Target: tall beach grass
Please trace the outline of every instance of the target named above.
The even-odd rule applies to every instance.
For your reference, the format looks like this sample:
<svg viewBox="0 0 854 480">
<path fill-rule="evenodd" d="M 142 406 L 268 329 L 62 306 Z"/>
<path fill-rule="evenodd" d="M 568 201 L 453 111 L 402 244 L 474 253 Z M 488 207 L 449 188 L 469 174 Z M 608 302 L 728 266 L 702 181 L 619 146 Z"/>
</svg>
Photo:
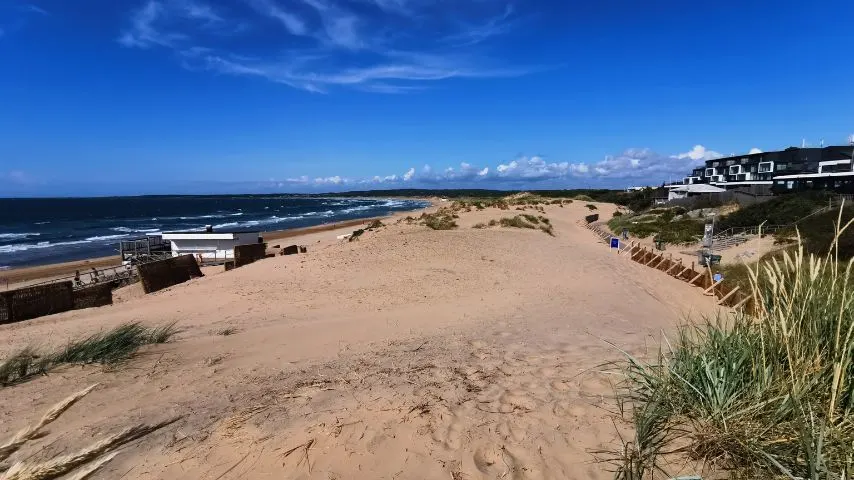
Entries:
<svg viewBox="0 0 854 480">
<path fill-rule="evenodd" d="M 100 332 L 81 339 L 71 341 L 63 347 L 51 352 L 43 353 L 32 347 L 28 347 L 0 361 L 0 386 L 7 386 L 24 381 L 36 375 L 46 373 L 51 369 L 64 364 L 88 364 L 95 363 L 109 365 L 114 365 L 130 358 L 144 345 L 164 343 L 168 342 L 177 331 L 174 323 L 159 327 L 148 327 L 136 322 L 120 325 L 106 332 Z"/>
<path fill-rule="evenodd" d="M 626 420 L 634 426 L 635 436 L 609 458 L 616 466 L 616 478 L 639 480 L 666 476 L 670 462 L 692 461 L 702 465 L 706 471 L 737 478 L 834 480 L 851 479 L 854 474 L 854 287 L 852 280 L 852 261 L 840 262 L 837 242 L 822 256 L 805 254 L 801 241 L 798 248 L 750 267 L 748 272 L 752 299 L 745 310 L 681 326 L 672 338 L 665 338 L 655 359 L 647 363 L 627 354 L 619 370 L 623 375 L 616 397 Z M 837 239 L 852 223 L 842 225 L 841 214 L 836 224 Z"/>
</svg>

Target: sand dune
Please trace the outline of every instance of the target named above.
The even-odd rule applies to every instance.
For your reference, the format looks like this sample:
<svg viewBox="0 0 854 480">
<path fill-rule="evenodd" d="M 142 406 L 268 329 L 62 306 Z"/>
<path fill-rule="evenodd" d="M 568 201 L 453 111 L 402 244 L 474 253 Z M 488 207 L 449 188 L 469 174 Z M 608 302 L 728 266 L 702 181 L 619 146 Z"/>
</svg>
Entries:
<svg viewBox="0 0 854 480">
<path fill-rule="evenodd" d="M 492 209 L 460 214 L 460 230 L 438 231 L 403 223 L 366 233 L 358 243 L 335 242 L 336 231 L 318 232 L 295 241 L 310 245 L 308 254 L 271 259 L 144 296 L 124 295 L 124 301 L 111 307 L 70 312 L 0 328 L 2 355 L 29 344 L 49 345 L 128 321 L 156 324 L 176 321 L 183 330 L 173 343 L 148 349 L 143 356 L 113 372 L 94 367 L 73 367 L 0 391 L 3 438 L 38 416 L 49 404 L 93 382 L 103 383 L 77 412 L 59 420 L 54 427 L 61 440 L 41 443 L 39 455 L 50 455 L 137 421 L 154 421 L 173 414 L 184 415 L 178 423 L 129 447 L 94 478 L 299 478 L 312 479 L 437 478 L 611 478 L 603 465 L 593 463 L 591 451 L 613 444 L 616 433 L 610 419 L 609 378 L 597 367 L 619 355 L 605 340 L 640 353 L 684 315 L 712 312 L 714 302 L 684 283 L 615 255 L 575 222 L 589 212 L 578 202 L 564 208 L 546 206 L 557 236 L 511 228 L 471 229 L 473 224 L 521 212 Z M 217 335 L 226 326 L 238 329 L 234 335 Z M 600 213 L 609 219 L 612 206 L 600 205 Z"/>
</svg>

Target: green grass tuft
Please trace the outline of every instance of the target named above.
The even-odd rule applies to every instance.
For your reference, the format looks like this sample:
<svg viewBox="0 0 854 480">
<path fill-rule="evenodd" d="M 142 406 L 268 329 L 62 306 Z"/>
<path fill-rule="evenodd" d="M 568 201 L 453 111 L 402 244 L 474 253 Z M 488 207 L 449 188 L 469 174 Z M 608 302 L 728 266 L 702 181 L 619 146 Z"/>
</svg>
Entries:
<svg viewBox="0 0 854 480">
<path fill-rule="evenodd" d="M 700 322 L 684 324 L 651 362 L 643 362 L 629 355 L 620 367 L 624 380 L 617 390 L 617 400 L 635 428 L 636 438 L 610 459 L 617 464 L 618 478 L 640 478 L 662 468 L 669 459 L 689 458 L 737 478 L 807 478 L 817 480 L 848 480 L 854 472 L 854 288 L 851 281 L 854 261 L 840 262 L 834 252 L 820 257 L 806 254 L 803 245 L 750 267 L 748 273 L 752 306 L 726 317 L 704 318 Z M 851 224 L 837 230 L 837 237 Z"/>
<path fill-rule="evenodd" d="M 49 354 L 39 354 L 32 348 L 25 349 L 0 362 L 0 385 L 5 386 L 23 381 L 35 375 L 45 373 L 51 369 L 64 364 L 89 364 L 94 363 L 113 365 L 127 360 L 133 356 L 140 347 L 150 344 L 167 343 L 177 332 L 174 323 L 159 327 L 150 328 L 135 322 L 121 325 L 109 331 L 95 334 L 83 339 L 70 342 L 63 348 Z"/>
</svg>

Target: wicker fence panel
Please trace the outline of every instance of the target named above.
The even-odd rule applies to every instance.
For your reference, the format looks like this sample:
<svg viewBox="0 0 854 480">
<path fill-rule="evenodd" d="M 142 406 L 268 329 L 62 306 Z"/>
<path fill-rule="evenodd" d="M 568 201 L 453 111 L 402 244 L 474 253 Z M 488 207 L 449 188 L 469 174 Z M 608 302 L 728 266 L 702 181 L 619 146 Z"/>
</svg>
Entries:
<svg viewBox="0 0 854 480">
<path fill-rule="evenodd" d="M 252 244 L 235 246 L 234 249 L 235 268 L 250 264 L 258 260 L 264 259 L 266 255 L 266 243 L 258 243 L 256 244 Z"/>
<path fill-rule="evenodd" d="M 137 266 L 144 292 L 146 293 L 152 293 L 174 285 L 182 283 L 194 278 L 203 276 L 197 262 L 193 255 L 184 255 L 141 265 Z"/>
<path fill-rule="evenodd" d="M 74 291 L 73 300 L 73 308 L 76 309 L 90 308 L 110 305 L 113 303 L 112 290 L 117 286 L 118 282 L 107 282 L 80 289 Z"/>
<path fill-rule="evenodd" d="M 73 309 L 73 286 L 71 281 L 66 281 L 18 289 L 0 293 L 0 323 L 12 323 L 66 311 Z"/>
</svg>

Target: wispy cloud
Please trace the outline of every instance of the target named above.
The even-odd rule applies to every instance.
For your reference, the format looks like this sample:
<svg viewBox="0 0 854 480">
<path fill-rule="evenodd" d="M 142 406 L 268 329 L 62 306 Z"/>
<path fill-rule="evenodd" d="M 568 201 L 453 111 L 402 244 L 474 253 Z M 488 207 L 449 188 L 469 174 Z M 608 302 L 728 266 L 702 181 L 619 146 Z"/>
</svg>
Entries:
<svg viewBox="0 0 854 480">
<path fill-rule="evenodd" d="M 259 13 L 268 17 L 282 24 L 291 35 L 305 35 L 308 30 L 305 24 L 301 18 L 287 11 L 281 7 L 273 0 L 247 0 L 250 6 Z"/>
<path fill-rule="evenodd" d="M 508 3 L 503 14 L 489 19 L 485 23 L 478 25 L 467 25 L 462 28 L 460 32 L 450 35 L 447 40 L 460 46 L 466 46 L 475 45 L 496 36 L 504 34 L 510 31 L 515 23 L 509 20 L 514 12 L 514 7 Z"/>
<path fill-rule="evenodd" d="M 129 14 L 127 25 L 118 40 L 125 47 L 144 48 L 160 47 L 176 53 L 184 67 L 230 75 L 256 77 L 313 92 L 327 92 L 339 86 L 370 92 L 399 94 L 422 90 L 430 83 L 455 78 L 511 77 L 528 74 L 537 69 L 525 66 L 508 66 L 499 60 L 488 57 L 477 47 L 489 39 L 509 32 L 508 25 L 515 13 L 512 7 L 497 1 L 467 0 L 458 1 L 482 17 L 479 22 L 447 19 L 456 10 L 417 0 L 239 0 L 239 4 L 249 8 L 230 10 L 248 12 L 250 16 L 227 15 L 218 2 L 216 9 L 202 0 L 147 0 Z M 256 26 L 230 42 L 237 24 Z M 401 15 L 407 19 L 393 20 Z M 277 24 L 278 31 L 270 31 Z"/>
<path fill-rule="evenodd" d="M 42 8 L 34 4 L 25 4 L 23 8 L 27 11 L 43 15 L 48 15 L 48 12 Z"/>
<path fill-rule="evenodd" d="M 435 169 L 428 164 L 418 169 L 413 166 L 400 175 L 396 173 L 363 178 L 351 178 L 340 176 L 314 178 L 303 176 L 286 180 L 287 185 L 308 188 L 347 188 L 357 186 L 413 186 L 417 185 L 434 186 L 438 185 L 531 188 L 539 184 L 554 187 L 576 185 L 580 182 L 593 181 L 615 184 L 626 183 L 637 183 L 654 184 L 670 179 L 681 178 L 706 159 L 715 158 L 715 152 L 707 149 L 699 144 L 688 152 L 669 155 L 661 155 L 647 148 L 633 148 L 616 155 L 608 156 L 601 161 L 587 162 L 551 161 L 541 156 L 523 156 L 491 166 L 477 166 L 464 162 L 457 166 Z"/>
</svg>

